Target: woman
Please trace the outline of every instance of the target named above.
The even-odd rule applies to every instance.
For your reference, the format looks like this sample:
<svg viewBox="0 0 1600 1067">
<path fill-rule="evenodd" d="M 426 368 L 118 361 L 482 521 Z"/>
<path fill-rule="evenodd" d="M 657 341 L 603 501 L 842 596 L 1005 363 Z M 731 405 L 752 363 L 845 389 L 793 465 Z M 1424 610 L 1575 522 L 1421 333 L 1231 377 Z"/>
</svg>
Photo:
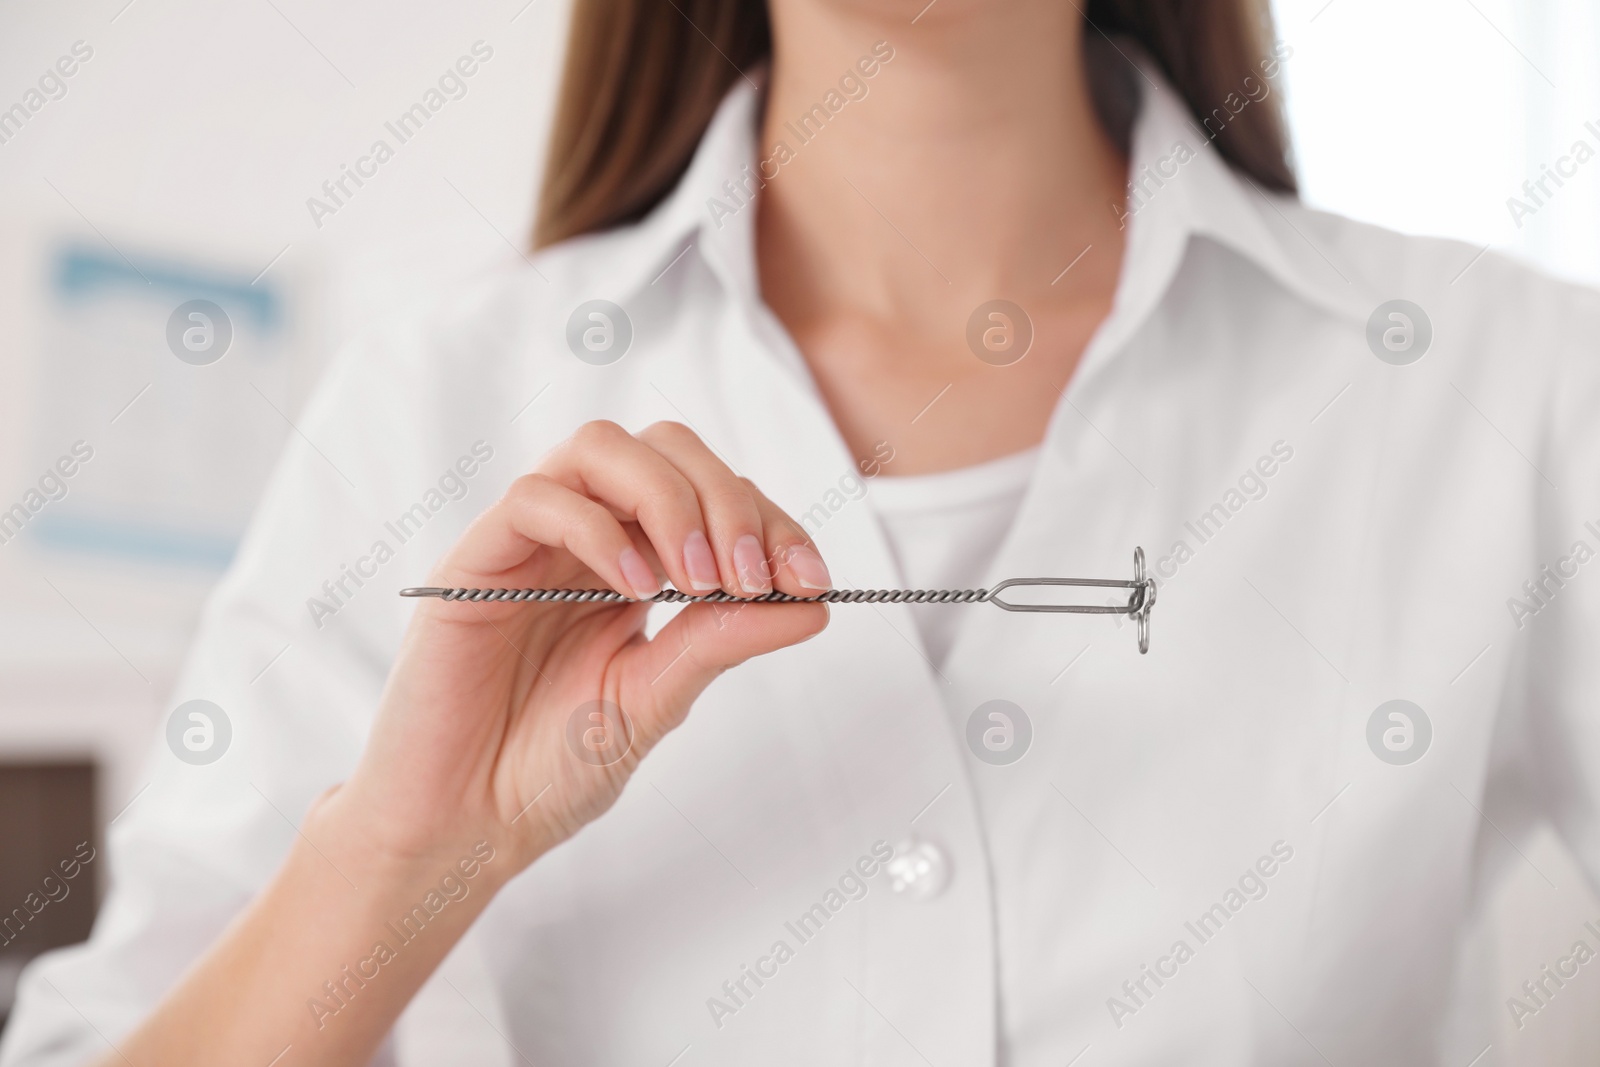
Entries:
<svg viewBox="0 0 1600 1067">
<path fill-rule="evenodd" d="M 211 607 L 180 698 L 213 700 L 233 723 L 233 750 L 203 768 L 170 760 L 113 829 L 115 890 L 91 942 L 29 972 L 6 1064 L 443 1062 L 614 1063 L 1492 1063 L 1496 1012 L 1538 1011 L 1541 994 L 1490 986 L 1472 908 L 1526 826 L 1551 819 L 1593 873 L 1600 871 L 1600 675 L 1585 658 L 1600 619 L 1600 585 L 1580 569 L 1594 541 L 1595 300 L 1450 242 L 1400 238 L 1296 204 L 1272 78 L 1290 57 L 1247 1 L 866 1 L 579 2 L 532 263 L 347 356 L 306 417 L 237 565 Z M 648 621 L 644 606 L 415 603 L 393 595 L 406 585 L 534 587 L 809 593 L 828 587 L 979 587 L 1016 574 L 1123 576 L 1139 543 L 1163 586 L 1152 655 L 1140 658 L 1124 621 L 927 606 L 699 605 Z"/>
</svg>

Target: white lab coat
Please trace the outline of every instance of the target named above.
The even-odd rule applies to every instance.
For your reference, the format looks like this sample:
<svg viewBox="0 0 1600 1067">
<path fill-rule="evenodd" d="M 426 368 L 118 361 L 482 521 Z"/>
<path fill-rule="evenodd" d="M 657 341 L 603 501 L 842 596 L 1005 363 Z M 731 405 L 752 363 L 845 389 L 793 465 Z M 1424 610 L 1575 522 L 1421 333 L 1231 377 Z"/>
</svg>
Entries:
<svg viewBox="0 0 1600 1067">
<path fill-rule="evenodd" d="M 974 604 L 942 670 L 927 663 L 903 606 L 838 607 L 824 636 L 726 673 L 643 765 L 614 809 L 511 883 L 408 1011 L 383 1056 L 407 1063 L 674 1064 L 1093 1064 L 1466 1063 L 1486 1045 L 1513 989 L 1492 988 L 1471 919 L 1495 871 L 1524 861 L 1509 844 L 1542 819 L 1554 822 L 1591 877 L 1600 874 L 1600 671 L 1591 657 L 1600 621 L 1600 506 L 1595 499 L 1600 318 L 1596 297 L 1457 243 L 1401 237 L 1262 194 L 1230 171 L 1166 87 L 1149 90 L 1132 140 L 1136 201 L 1119 295 L 1049 425 L 1032 486 L 988 576 L 1126 576 L 1140 544 L 1162 584 L 1146 658 L 1124 619 L 1009 614 Z M 758 298 L 751 217 L 725 190 L 754 157 L 755 93 L 732 91 L 676 194 L 640 224 L 567 243 L 348 353 L 303 418 L 234 568 L 212 601 L 174 703 L 214 700 L 233 721 L 232 750 L 212 766 L 188 766 L 157 745 L 149 785 L 109 832 L 114 889 L 89 944 L 50 955 L 27 974 L 2 1058 L 7 1066 L 77 1063 L 131 1028 L 279 865 L 312 798 L 347 775 L 360 750 L 409 608 L 399 597 L 512 479 L 585 420 L 681 420 L 811 529 L 840 586 L 900 585 L 855 468 L 793 344 Z M 1012 700 L 1031 718 L 1032 749 L 1008 767 L 980 762 L 965 742 L 968 715 L 989 699 Z M 634 335 L 623 359 L 596 367 L 568 350 L 568 316 L 591 298 L 625 307 Z M 1367 342 L 1368 316 L 1390 299 L 1414 301 L 1432 321 L 1431 349 L 1410 366 L 1381 361 Z M 1396 698 L 1424 708 L 1433 736 L 1416 763 L 1386 763 L 1367 740 L 1374 709 Z M 903 887 L 877 867 L 859 900 L 840 881 L 860 860 L 909 839 L 936 849 L 949 876 Z M 448 472 L 481 443 L 462 500 Z M 828 917 L 803 940 L 791 926 L 820 902 Z"/>
</svg>

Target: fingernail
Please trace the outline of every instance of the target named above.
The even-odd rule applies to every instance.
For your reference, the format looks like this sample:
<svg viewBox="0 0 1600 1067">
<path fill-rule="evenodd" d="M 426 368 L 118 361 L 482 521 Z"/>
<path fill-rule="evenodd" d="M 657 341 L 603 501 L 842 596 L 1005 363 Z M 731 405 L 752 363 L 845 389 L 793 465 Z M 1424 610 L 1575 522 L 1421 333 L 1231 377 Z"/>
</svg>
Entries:
<svg viewBox="0 0 1600 1067">
<path fill-rule="evenodd" d="M 683 550 L 684 566 L 694 590 L 701 592 L 717 589 L 721 583 L 718 569 L 713 552 L 704 533 L 697 529 L 689 534 Z"/>
<path fill-rule="evenodd" d="M 619 558 L 619 565 L 625 579 L 634 591 L 634 598 L 643 600 L 655 596 L 660 590 L 660 586 L 646 561 L 635 548 L 629 547 L 622 552 Z"/>
<path fill-rule="evenodd" d="M 815 550 L 805 545 L 796 545 L 791 548 L 788 554 L 787 562 L 798 581 L 808 589 L 825 590 L 832 587 L 831 576 L 823 560 Z"/>
<path fill-rule="evenodd" d="M 746 534 L 737 539 L 734 547 L 733 558 L 740 585 L 745 593 L 762 594 L 772 591 L 762 544 L 752 535 Z"/>
</svg>

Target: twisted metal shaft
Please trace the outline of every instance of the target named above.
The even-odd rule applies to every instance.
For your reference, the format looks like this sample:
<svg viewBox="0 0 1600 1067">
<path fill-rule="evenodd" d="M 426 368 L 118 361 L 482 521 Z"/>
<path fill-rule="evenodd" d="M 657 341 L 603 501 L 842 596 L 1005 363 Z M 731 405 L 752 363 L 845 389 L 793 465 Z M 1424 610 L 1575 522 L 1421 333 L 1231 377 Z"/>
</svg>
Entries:
<svg viewBox="0 0 1600 1067">
<path fill-rule="evenodd" d="M 793 603 L 973 603 L 987 601 L 991 595 L 990 590 L 828 590 L 811 597 L 800 597 L 775 591 L 757 596 L 741 597 L 720 591 L 699 595 L 685 593 L 675 589 L 665 589 L 649 599 L 650 603 L 757 603 L 770 602 Z M 433 597 L 453 601 L 492 602 L 631 603 L 644 602 L 609 589 L 484 589 L 423 587 L 402 589 L 399 595 L 409 597 Z"/>
<path fill-rule="evenodd" d="M 1146 653 L 1149 645 L 1149 616 L 1158 591 L 1155 580 L 1146 576 L 1143 549 L 1135 548 L 1133 580 L 1058 578 L 1010 578 L 988 589 L 948 590 L 827 590 L 812 596 L 796 596 L 776 591 L 743 598 L 720 590 L 704 594 L 690 594 L 668 587 L 644 602 L 610 589 L 497 589 L 416 587 L 399 590 L 402 597 L 432 597 L 450 601 L 491 602 L 602 603 L 886 603 L 922 604 L 989 603 L 1010 612 L 1120 615 L 1136 621 L 1139 652 Z M 1129 598 L 1125 604 L 1040 603 L 1011 601 L 999 595 L 1012 588 L 1067 587 L 1126 590 Z"/>
</svg>

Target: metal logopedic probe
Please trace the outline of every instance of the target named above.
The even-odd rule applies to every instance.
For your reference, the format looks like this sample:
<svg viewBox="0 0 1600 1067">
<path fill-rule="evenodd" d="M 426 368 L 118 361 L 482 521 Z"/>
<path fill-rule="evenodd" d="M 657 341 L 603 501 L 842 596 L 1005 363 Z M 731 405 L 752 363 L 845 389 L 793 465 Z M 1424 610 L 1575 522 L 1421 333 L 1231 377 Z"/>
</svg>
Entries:
<svg viewBox="0 0 1600 1067">
<path fill-rule="evenodd" d="M 1130 580 L 1059 578 L 1011 578 L 988 589 L 962 590 L 827 590 L 815 596 L 801 597 L 774 591 L 763 595 L 740 597 L 721 591 L 698 595 L 668 588 L 643 602 L 610 589 L 490 589 L 419 587 L 401 589 L 401 597 L 432 597 L 451 601 L 496 602 L 616 603 L 896 603 L 925 604 L 990 603 L 1007 611 L 1123 615 L 1136 622 L 1139 653 L 1149 652 L 1149 616 L 1157 595 L 1155 580 L 1146 575 L 1143 549 L 1134 549 L 1134 577 Z M 998 595 L 1007 589 L 1045 586 L 1123 589 L 1130 591 L 1126 605 L 1013 603 Z"/>
</svg>

